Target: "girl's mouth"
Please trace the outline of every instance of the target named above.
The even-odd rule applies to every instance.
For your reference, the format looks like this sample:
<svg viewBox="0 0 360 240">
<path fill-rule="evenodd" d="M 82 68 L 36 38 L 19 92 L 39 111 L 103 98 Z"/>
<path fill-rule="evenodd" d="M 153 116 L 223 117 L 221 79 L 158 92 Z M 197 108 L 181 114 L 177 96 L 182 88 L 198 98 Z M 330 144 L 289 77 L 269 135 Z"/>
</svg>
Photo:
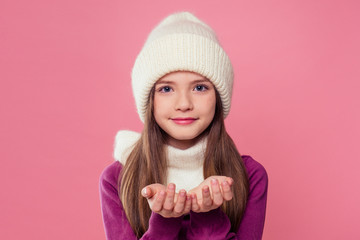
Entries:
<svg viewBox="0 0 360 240">
<path fill-rule="evenodd" d="M 182 125 L 187 125 L 192 123 L 198 119 L 194 118 L 171 118 L 172 121 L 177 124 Z"/>
</svg>

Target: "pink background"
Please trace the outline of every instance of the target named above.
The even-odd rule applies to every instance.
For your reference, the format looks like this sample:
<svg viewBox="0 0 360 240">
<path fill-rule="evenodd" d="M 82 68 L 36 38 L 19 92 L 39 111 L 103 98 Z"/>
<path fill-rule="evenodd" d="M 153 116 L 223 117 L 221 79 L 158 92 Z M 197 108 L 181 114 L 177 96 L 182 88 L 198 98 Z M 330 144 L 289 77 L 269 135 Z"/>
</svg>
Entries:
<svg viewBox="0 0 360 240">
<path fill-rule="evenodd" d="M 98 192 L 98 181 L 101 171 L 112 162 L 113 139 L 118 129 L 142 130 L 142 125 L 136 112 L 130 84 L 130 73 L 135 59 L 151 29 L 168 14 L 182 10 L 189 10 L 214 28 L 231 59 L 235 70 L 235 82 L 232 110 L 226 121 L 228 131 L 238 146 L 240 153 L 251 155 L 266 167 L 269 177 L 268 207 L 263 240 L 344 239 L 351 240 L 360 239 L 359 221 L 360 207 L 360 147 L 360 98 L 359 1 L 314 1 L 263 0 L 255 1 L 182 1 L 176 4 L 169 1 L 98 1 L 92 0 L 20 1 L 2 0 L 0 4 L 0 105 L 1 109 L 0 128 L 1 159 L 0 239 L 105 239 L 101 216 Z"/>
</svg>

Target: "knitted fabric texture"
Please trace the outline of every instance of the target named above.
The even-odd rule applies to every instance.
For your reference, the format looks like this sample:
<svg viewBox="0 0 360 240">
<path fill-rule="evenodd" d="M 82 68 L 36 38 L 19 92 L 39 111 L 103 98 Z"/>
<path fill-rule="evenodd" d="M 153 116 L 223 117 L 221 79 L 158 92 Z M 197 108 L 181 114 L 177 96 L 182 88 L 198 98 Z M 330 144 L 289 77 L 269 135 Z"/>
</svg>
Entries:
<svg viewBox="0 0 360 240">
<path fill-rule="evenodd" d="M 132 72 L 132 84 L 133 92 L 138 113 L 142 122 L 144 122 L 149 95 L 152 88 L 158 79 L 169 73 L 177 71 L 188 71 L 197 73 L 205 77 L 211 81 L 219 93 L 222 101 L 224 117 L 227 116 L 230 110 L 233 80 L 233 69 L 229 58 L 218 42 L 215 32 L 206 24 L 188 12 L 181 12 L 170 15 L 157 25 L 152 31 L 148 37 L 146 42 L 136 59 Z"/>
<path fill-rule="evenodd" d="M 205 138 L 189 148 L 184 150 L 178 149 L 168 145 L 166 147 L 168 163 L 167 170 L 167 180 L 162 184 L 175 183 L 176 185 L 176 192 L 184 188 L 187 192 L 199 185 L 204 179 L 203 172 L 204 154 L 206 149 L 207 139 Z M 126 161 L 136 142 L 140 137 L 140 133 L 126 130 L 122 130 L 117 133 L 114 146 L 114 151 L 113 155 L 115 159 L 125 165 Z"/>
</svg>

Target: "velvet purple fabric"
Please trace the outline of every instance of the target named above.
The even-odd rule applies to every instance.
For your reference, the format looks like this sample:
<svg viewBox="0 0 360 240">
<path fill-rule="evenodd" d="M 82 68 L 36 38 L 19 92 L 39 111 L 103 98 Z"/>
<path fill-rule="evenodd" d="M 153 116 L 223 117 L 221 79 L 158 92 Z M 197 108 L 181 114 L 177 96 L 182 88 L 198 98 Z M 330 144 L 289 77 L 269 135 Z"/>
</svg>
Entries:
<svg viewBox="0 0 360 240">
<path fill-rule="evenodd" d="M 204 213 L 192 213 L 176 218 L 165 218 L 158 214 L 152 213 L 149 222 L 149 227 L 141 239 L 172 240 L 172 239 L 203 240 L 227 240 L 231 239 L 246 240 L 261 240 L 264 226 L 265 218 L 267 196 L 268 180 L 267 173 L 263 166 L 248 155 L 242 155 L 249 179 L 250 185 L 250 190 L 245 212 L 239 228 L 237 232 L 230 232 L 230 221 L 226 215 L 220 208 Z M 121 162 L 116 161 L 104 169 L 100 177 L 100 196 L 101 208 L 106 237 L 107 240 L 133 240 L 137 239 L 127 219 L 121 202 L 118 195 L 117 179 L 122 168 Z"/>
</svg>

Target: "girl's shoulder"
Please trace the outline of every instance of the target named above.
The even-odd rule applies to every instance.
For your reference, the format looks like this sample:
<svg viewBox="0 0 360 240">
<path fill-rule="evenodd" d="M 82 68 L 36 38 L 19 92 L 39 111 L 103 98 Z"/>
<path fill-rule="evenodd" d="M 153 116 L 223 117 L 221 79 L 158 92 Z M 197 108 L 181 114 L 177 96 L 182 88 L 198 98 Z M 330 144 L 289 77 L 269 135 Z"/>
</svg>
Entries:
<svg viewBox="0 0 360 240">
<path fill-rule="evenodd" d="M 114 149 L 113 156 L 115 161 L 105 167 L 102 172 L 100 176 L 100 182 L 105 183 L 105 182 L 116 187 L 117 183 L 118 177 L 122 168 L 126 161 L 128 155 L 131 151 L 132 148 L 139 138 L 141 134 L 136 132 L 127 130 L 121 130 L 117 132 L 114 143 Z"/>
<path fill-rule="evenodd" d="M 250 183 L 260 181 L 267 185 L 268 179 L 268 177 L 266 169 L 265 170 L 264 166 L 254 159 L 249 155 L 241 155 L 242 158 L 246 169 L 248 174 L 248 176 Z"/>
<path fill-rule="evenodd" d="M 119 161 L 114 161 L 103 169 L 102 173 L 100 175 L 100 185 L 116 188 L 116 187 L 118 183 L 118 178 L 121 170 L 123 166 Z"/>
</svg>

